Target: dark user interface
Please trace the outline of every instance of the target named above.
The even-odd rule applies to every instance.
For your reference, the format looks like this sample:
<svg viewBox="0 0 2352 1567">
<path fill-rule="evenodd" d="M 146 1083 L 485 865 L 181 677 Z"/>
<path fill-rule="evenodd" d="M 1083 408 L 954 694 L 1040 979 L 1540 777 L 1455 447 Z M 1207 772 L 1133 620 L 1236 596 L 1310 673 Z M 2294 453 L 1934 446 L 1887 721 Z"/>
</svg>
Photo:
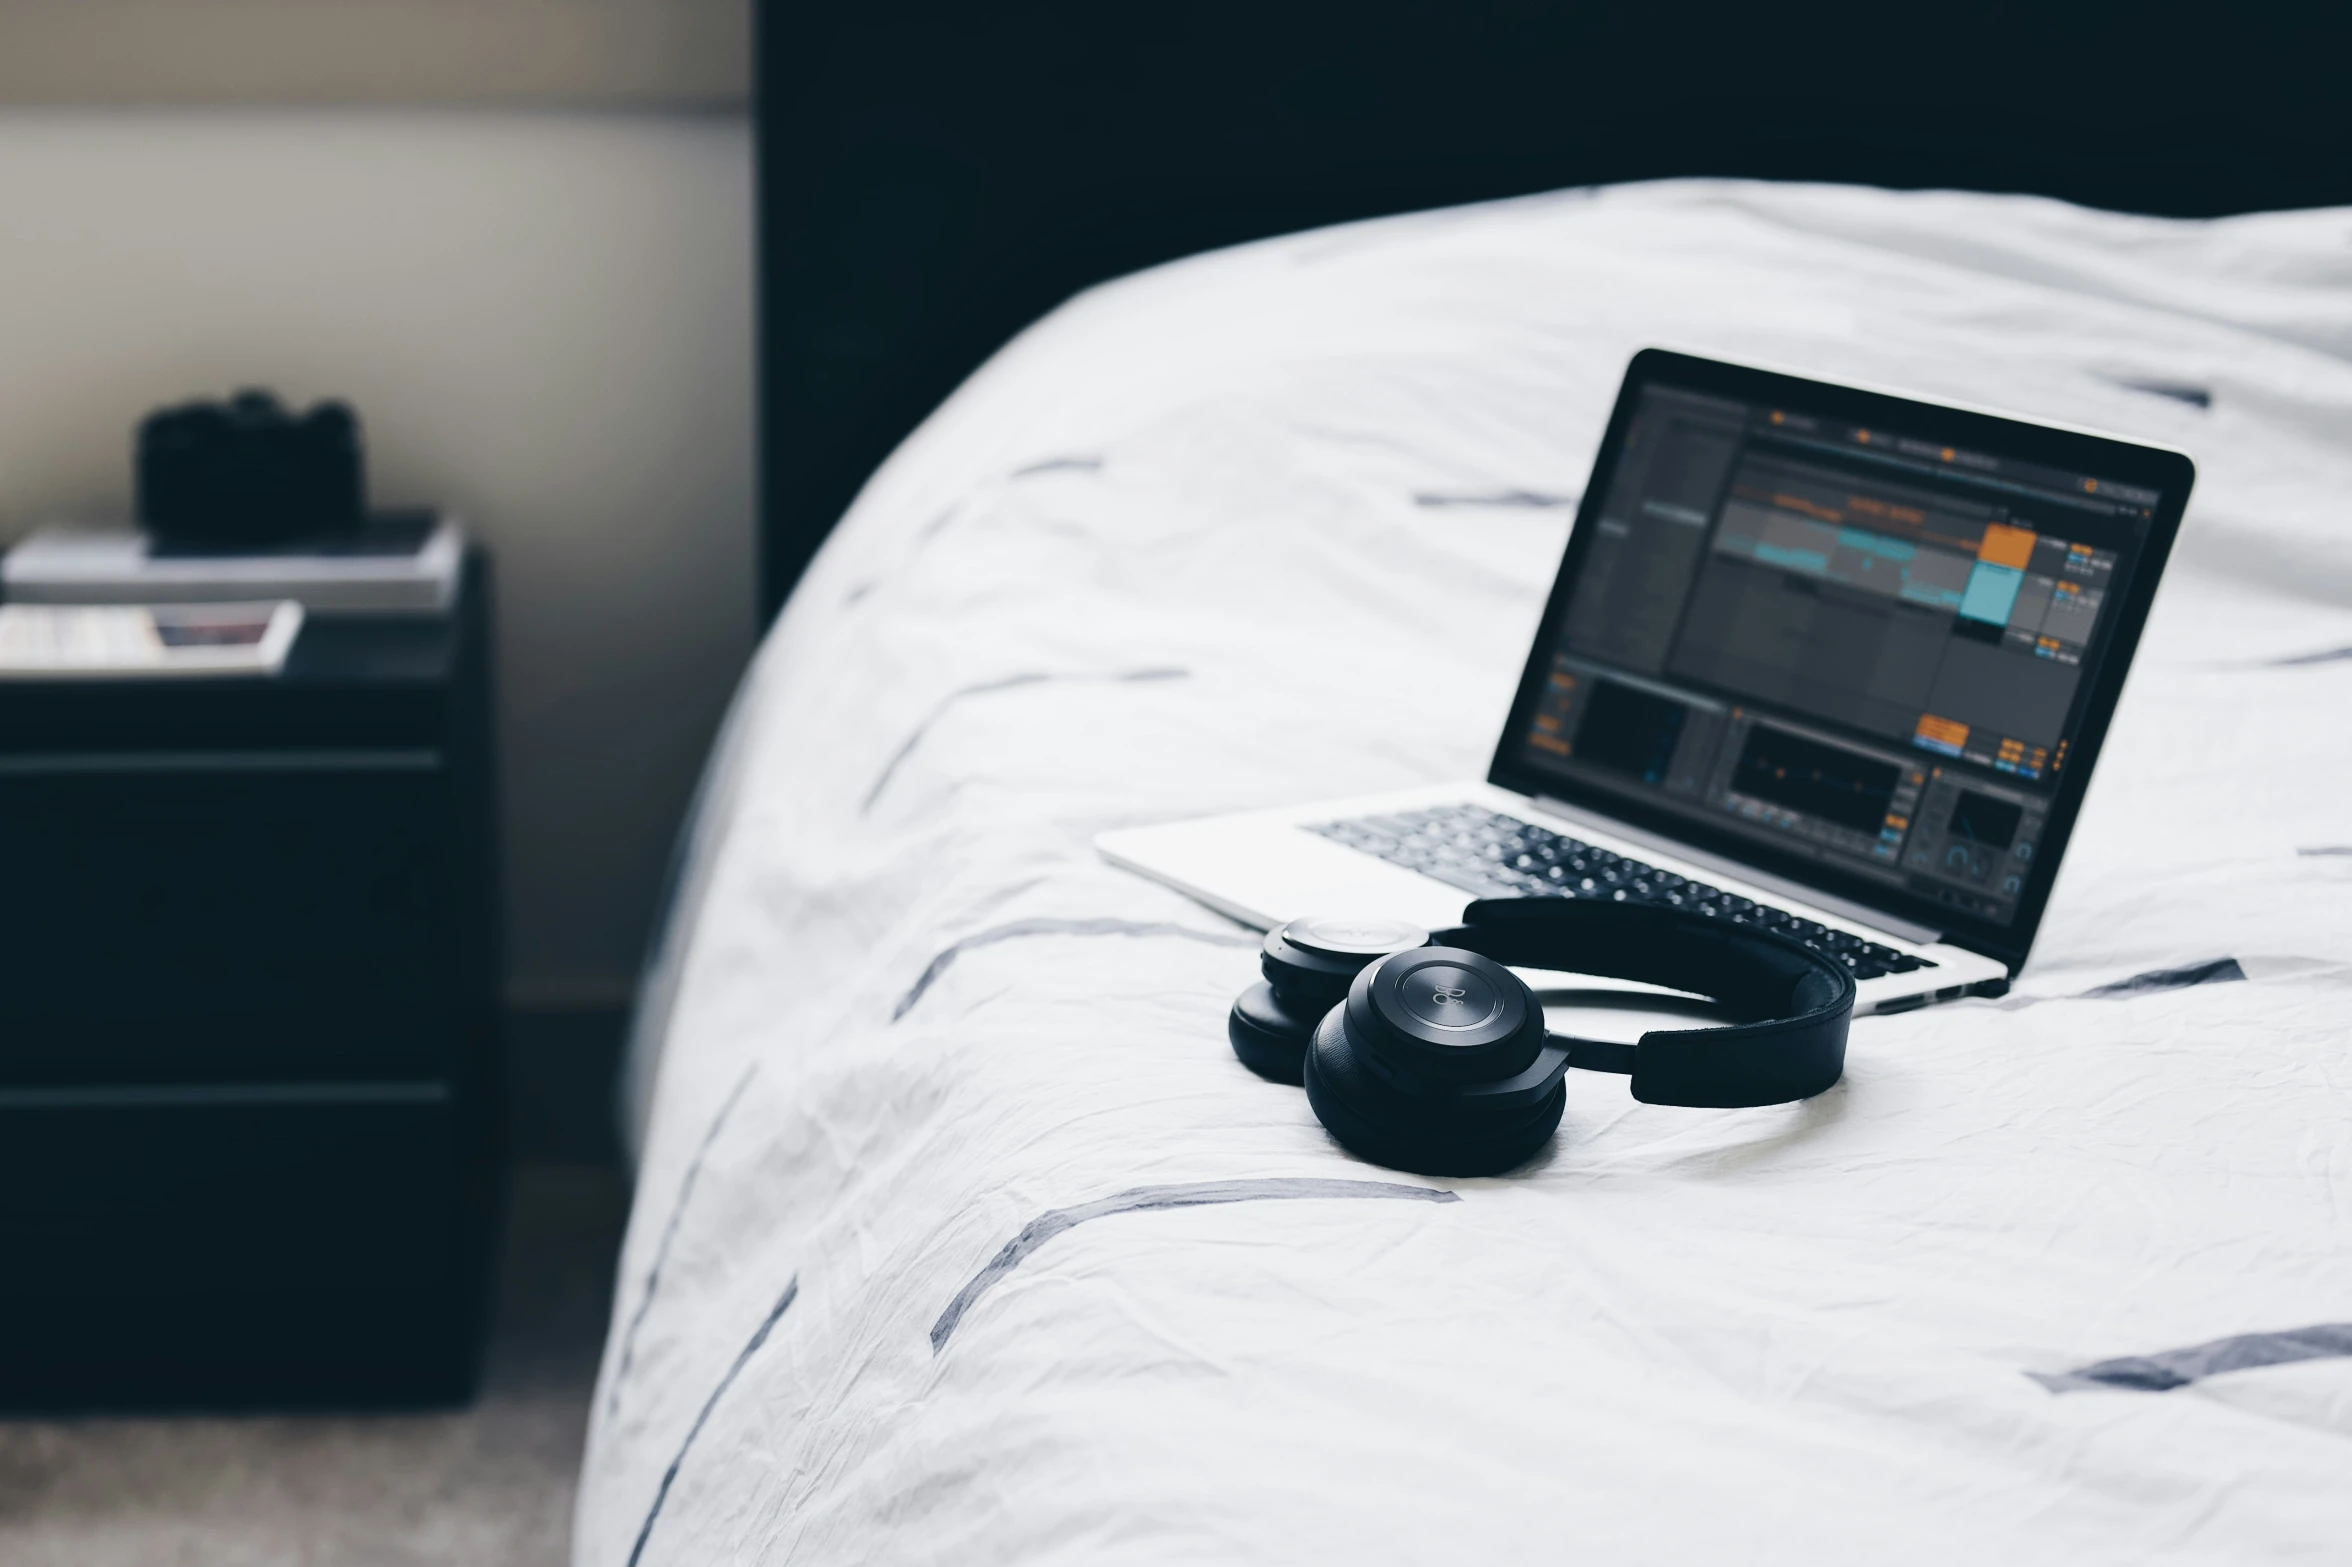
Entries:
<svg viewBox="0 0 2352 1567">
<path fill-rule="evenodd" d="M 1653 386 L 1643 391 L 1571 593 L 1563 630 L 1525 742 L 1528 760 L 1548 770 L 1673 807 L 1988 921 L 2013 919 L 2118 592 L 2160 498 L 2152 491 L 1775 408 Z"/>
</svg>

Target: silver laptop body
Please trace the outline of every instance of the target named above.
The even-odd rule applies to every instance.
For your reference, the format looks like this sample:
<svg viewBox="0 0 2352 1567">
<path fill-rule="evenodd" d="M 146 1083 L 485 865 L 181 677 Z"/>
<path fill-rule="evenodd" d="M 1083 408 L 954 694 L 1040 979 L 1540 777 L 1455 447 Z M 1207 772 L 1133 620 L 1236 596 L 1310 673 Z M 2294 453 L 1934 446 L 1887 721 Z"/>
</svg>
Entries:
<svg viewBox="0 0 2352 1567">
<path fill-rule="evenodd" d="M 1856 972 L 1860 1014 L 2003 990 L 2025 960 L 2194 477 L 2185 455 L 2096 434 L 1650 349 L 1631 364 L 1488 779 L 1103 833 L 1103 856 L 1261 929 L 1310 913 L 1378 914 L 1443 928 L 1475 897 L 1550 896 L 1671 904 L 1735 923 L 1763 925 L 1836 955 Z"/>
</svg>

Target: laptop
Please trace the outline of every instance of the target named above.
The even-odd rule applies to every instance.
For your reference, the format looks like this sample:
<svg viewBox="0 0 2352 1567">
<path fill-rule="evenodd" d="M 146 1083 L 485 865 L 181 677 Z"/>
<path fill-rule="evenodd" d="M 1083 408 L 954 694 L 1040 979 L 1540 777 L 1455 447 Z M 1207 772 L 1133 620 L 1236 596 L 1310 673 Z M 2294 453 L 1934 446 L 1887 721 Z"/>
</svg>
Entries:
<svg viewBox="0 0 2352 1567">
<path fill-rule="evenodd" d="M 2026 961 L 2195 476 L 2185 454 L 2092 433 L 1653 349 L 1631 361 L 1486 779 L 1101 834 L 1102 855 L 1261 929 L 1312 913 L 1396 917 L 1429 929 L 1457 923 L 1468 899 L 1529 896 L 1662 904 L 1787 935 L 1844 962 L 1858 979 L 1857 1012 L 1888 1012 L 2005 988 Z"/>
</svg>

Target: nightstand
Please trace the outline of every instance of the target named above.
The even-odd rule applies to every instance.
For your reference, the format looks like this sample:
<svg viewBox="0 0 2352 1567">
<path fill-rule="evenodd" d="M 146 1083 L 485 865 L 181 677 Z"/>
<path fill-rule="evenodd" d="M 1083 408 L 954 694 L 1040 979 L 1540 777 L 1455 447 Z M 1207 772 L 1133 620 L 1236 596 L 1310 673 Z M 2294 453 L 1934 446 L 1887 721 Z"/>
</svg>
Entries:
<svg viewBox="0 0 2352 1567">
<path fill-rule="evenodd" d="M 452 614 L 425 619 L 310 618 L 277 677 L 0 682 L 0 1405 L 55 1408 L 451 1402 L 470 1394 L 482 1336 L 503 1161 L 495 1002 L 498 946 L 488 561 L 470 554 Z"/>
</svg>

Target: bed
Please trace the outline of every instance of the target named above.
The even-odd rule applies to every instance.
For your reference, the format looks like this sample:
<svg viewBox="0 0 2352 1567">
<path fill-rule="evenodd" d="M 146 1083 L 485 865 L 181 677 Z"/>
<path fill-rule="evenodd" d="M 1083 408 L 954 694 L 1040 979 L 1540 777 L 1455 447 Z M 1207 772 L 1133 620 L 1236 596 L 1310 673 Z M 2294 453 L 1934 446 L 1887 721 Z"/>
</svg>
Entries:
<svg viewBox="0 0 2352 1567">
<path fill-rule="evenodd" d="M 576 1514 L 581 1567 L 715 1561 L 2339 1561 L 2352 1534 L 2352 1139 L 2352 817 L 2343 785 L 2352 684 L 2352 212 L 2336 209 L 2194 221 L 2119 216 L 2031 198 L 1686 180 L 1582 190 L 1330 228 L 1200 256 L 1091 290 L 1029 329 L 962 386 L 875 475 L 808 571 L 746 680 L 705 783 L 628 1063 L 640 1179 Z M 1298 1092 L 1253 1078 L 1223 1042 L 1224 1008 L 1254 973 L 1254 934 L 1097 858 L 1104 828 L 1480 774 L 1506 707 L 1616 384 L 1631 353 L 1653 342 L 1997 406 L 2188 448 L 2201 479 L 2033 959 L 2009 995 L 1855 1023 L 1844 1083 L 1806 1104 L 1737 1112 L 1637 1106 L 1616 1079 L 1575 1074 L 1556 1147 L 1509 1177 L 1434 1181 L 1359 1164 L 1327 1139 Z"/>
</svg>

